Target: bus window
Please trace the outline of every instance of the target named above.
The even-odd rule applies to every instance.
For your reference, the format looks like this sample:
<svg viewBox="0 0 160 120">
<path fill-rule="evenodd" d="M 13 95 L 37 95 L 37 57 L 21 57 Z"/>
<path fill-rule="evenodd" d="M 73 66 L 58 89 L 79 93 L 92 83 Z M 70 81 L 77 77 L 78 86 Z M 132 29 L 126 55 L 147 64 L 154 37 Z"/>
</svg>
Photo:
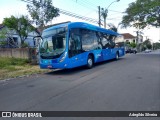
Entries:
<svg viewBox="0 0 160 120">
<path fill-rule="evenodd" d="M 81 53 L 82 48 L 81 45 L 82 47 L 80 37 L 78 30 L 79 32 L 79 29 L 72 29 L 70 33 L 69 42 L 69 57 L 75 56 L 76 55 L 80 53 Z"/>
<path fill-rule="evenodd" d="M 114 48 L 115 46 L 115 42 L 114 42 L 116 37 L 113 35 L 109 35 L 108 40 L 108 44 L 109 44 L 108 48 Z"/>
<path fill-rule="evenodd" d="M 98 42 L 96 49 L 102 49 L 103 48 L 102 39 L 102 34 L 100 32 L 96 32 L 97 44 Z"/>
<path fill-rule="evenodd" d="M 110 47 L 109 38 L 108 40 L 109 35 L 105 34 L 103 34 L 102 42 L 103 46 L 103 49 L 110 48 Z"/>
<path fill-rule="evenodd" d="M 107 48 L 111 48 L 109 37 L 110 35 L 109 34 L 105 34 L 103 33 L 97 32 L 98 42 L 101 47 L 101 48 L 106 49 Z"/>
<path fill-rule="evenodd" d="M 81 33 L 82 39 L 81 38 L 82 42 L 82 49 L 85 51 L 93 50 L 95 46 L 94 45 L 94 40 L 95 42 L 94 38 L 95 40 L 95 35 L 93 31 L 85 29 L 81 29 Z"/>
</svg>

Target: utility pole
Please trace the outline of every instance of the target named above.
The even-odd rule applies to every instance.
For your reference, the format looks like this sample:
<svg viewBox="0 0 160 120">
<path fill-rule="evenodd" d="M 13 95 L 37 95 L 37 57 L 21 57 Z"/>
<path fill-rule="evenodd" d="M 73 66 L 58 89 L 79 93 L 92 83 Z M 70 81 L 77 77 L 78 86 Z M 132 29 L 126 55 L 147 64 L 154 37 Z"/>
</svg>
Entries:
<svg viewBox="0 0 160 120">
<path fill-rule="evenodd" d="M 137 36 L 136 43 L 137 45 L 139 41 L 139 31 L 136 31 Z"/>
<path fill-rule="evenodd" d="M 99 21 L 98 22 L 100 28 L 101 26 L 101 15 L 100 6 L 98 6 L 98 13 Z"/>
<path fill-rule="evenodd" d="M 111 5 L 116 2 L 119 2 L 121 0 L 116 0 L 114 1 L 110 4 L 109 5 L 106 9 L 102 8 L 101 10 L 103 11 L 100 11 L 100 7 L 99 5 L 98 8 L 99 10 L 97 11 L 101 12 L 99 14 L 99 18 L 100 16 L 101 18 L 101 14 L 104 20 L 104 28 L 106 28 L 106 19 L 108 14 L 108 10 Z M 100 18 L 99 19 L 100 23 L 99 21 L 99 27 L 101 22 L 100 19 Z"/>
</svg>

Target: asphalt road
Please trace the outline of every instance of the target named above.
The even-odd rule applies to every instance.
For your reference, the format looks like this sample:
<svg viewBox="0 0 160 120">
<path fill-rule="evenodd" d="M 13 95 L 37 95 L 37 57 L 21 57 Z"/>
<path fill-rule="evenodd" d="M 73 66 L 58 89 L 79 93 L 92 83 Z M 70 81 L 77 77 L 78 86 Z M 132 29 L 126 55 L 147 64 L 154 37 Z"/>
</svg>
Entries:
<svg viewBox="0 0 160 120">
<path fill-rule="evenodd" d="M 0 111 L 160 111 L 160 51 L 156 51 L 150 53 L 128 54 L 117 61 L 114 60 L 105 62 L 98 64 L 92 69 L 87 69 L 83 67 L 70 70 L 57 70 L 49 73 L 43 74 L 34 75 L 27 77 L 20 78 L 3 81 L 0 81 Z M 91 119 L 97 119 L 99 120 L 104 119 L 106 120 L 111 119 L 118 120 L 122 118 L 90 118 L 86 118 L 86 120 Z M 74 119 L 76 120 L 81 118 L 69 118 L 69 120 Z M 128 120 L 130 118 L 123 118 L 124 120 Z M 59 119 L 67 119 L 65 118 L 56 118 Z M 160 118 L 153 118 L 158 120 Z"/>
</svg>

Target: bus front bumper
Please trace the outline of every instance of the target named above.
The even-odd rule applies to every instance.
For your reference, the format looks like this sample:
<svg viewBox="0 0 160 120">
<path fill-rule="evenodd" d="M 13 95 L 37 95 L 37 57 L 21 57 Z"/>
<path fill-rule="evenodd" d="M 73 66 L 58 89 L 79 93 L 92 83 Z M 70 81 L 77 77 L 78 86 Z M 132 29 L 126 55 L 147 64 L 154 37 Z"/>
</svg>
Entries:
<svg viewBox="0 0 160 120">
<path fill-rule="evenodd" d="M 46 64 L 40 63 L 40 68 L 43 69 L 63 69 L 68 68 L 68 65 L 64 63 L 58 63 L 50 64 Z"/>
</svg>

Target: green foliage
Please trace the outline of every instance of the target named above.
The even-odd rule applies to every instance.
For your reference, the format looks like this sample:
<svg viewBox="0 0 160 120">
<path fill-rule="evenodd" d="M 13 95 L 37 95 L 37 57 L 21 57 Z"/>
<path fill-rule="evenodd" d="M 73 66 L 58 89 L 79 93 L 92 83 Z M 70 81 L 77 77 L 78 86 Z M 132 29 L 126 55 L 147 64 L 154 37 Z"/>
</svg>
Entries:
<svg viewBox="0 0 160 120">
<path fill-rule="evenodd" d="M 40 27 L 43 27 L 50 21 L 55 17 L 59 16 L 59 9 L 54 7 L 53 5 L 52 7 L 52 0 L 32 0 L 32 3 L 34 4 L 29 4 L 28 3 L 27 8 L 32 18 L 34 23 Z"/>
<path fill-rule="evenodd" d="M 132 42 L 132 43 L 126 41 L 124 44 L 126 45 L 124 46 L 127 46 L 129 48 L 136 48 L 137 47 L 136 43 Z"/>
<path fill-rule="evenodd" d="M 146 40 L 143 42 L 143 46 L 146 48 L 144 49 L 152 49 L 152 45 L 150 41 L 151 40 Z"/>
<path fill-rule="evenodd" d="M 125 12 L 127 14 L 123 16 L 122 23 L 122 27 L 131 27 L 131 26 L 141 29 L 145 28 L 148 24 L 149 25 L 157 27 L 160 27 L 160 1 L 158 0 L 136 0 L 136 2 L 134 2 L 130 3 L 128 8 L 127 8 Z"/>
<path fill-rule="evenodd" d="M 0 32 L 0 45 L 1 47 L 6 45 L 7 44 L 6 39 L 6 33 L 7 33 L 6 29 L 2 29 Z"/>
<path fill-rule="evenodd" d="M 132 44 L 131 42 L 129 46 L 132 48 L 136 48 L 137 44 L 136 46 L 136 43 L 132 42 Z"/>
<path fill-rule="evenodd" d="M 153 48 L 154 50 L 159 49 L 160 49 L 160 43 L 158 42 L 154 43 L 153 44 Z"/>
<path fill-rule="evenodd" d="M 146 49 L 152 49 L 152 45 L 150 44 L 149 43 L 146 47 L 148 48 Z"/>
<path fill-rule="evenodd" d="M 130 42 L 128 40 L 127 42 L 126 40 L 125 45 L 129 46 Z"/>
<path fill-rule="evenodd" d="M 29 47 L 29 45 L 28 44 L 24 42 L 22 45 L 23 48 Z"/>
<path fill-rule="evenodd" d="M 7 30 L 5 29 L 1 29 L 0 32 L 0 40 L 4 40 L 6 38 Z"/>
<path fill-rule="evenodd" d="M 27 59 L 15 58 L 6 58 L 0 57 L 0 69 L 7 68 L 5 67 L 17 65 L 21 66 L 26 65 L 29 61 Z"/>
<path fill-rule="evenodd" d="M 22 45 L 23 44 L 25 40 L 28 36 L 28 33 L 34 30 L 34 28 L 30 23 L 30 22 L 27 17 L 28 16 L 22 16 L 18 18 L 14 16 L 12 16 L 8 18 L 4 18 L 3 25 L 4 25 L 8 28 L 15 31 L 20 37 L 21 41 Z"/>
<path fill-rule="evenodd" d="M 137 50 L 140 51 L 140 52 L 145 50 L 145 48 L 143 44 L 144 43 L 140 43 L 138 44 L 137 45 Z"/>
<path fill-rule="evenodd" d="M 0 46 L 4 46 L 8 44 L 7 43 L 6 41 L 0 41 Z"/>
</svg>

